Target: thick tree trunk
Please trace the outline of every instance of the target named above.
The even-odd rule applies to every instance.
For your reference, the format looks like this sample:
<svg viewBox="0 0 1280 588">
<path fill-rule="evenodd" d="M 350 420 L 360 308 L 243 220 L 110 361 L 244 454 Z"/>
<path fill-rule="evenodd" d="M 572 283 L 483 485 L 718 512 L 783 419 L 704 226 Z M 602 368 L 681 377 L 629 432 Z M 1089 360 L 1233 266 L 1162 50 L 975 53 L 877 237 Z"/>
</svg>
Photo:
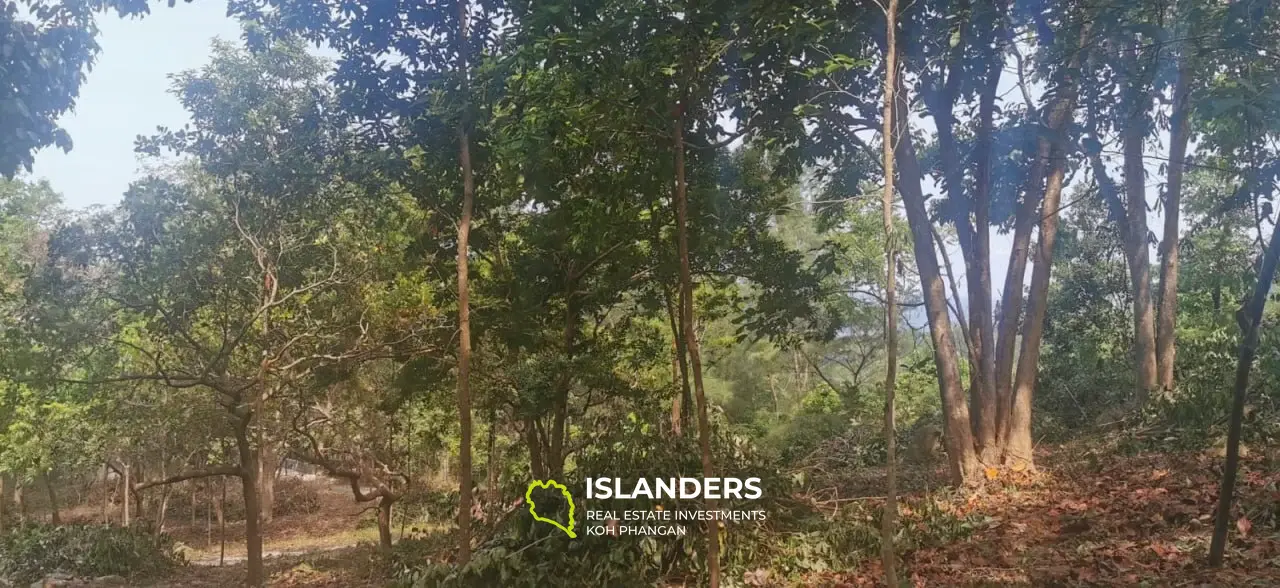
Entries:
<svg viewBox="0 0 1280 588">
<path fill-rule="evenodd" d="M 899 166 L 898 183 L 911 230 L 917 268 L 921 279 L 942 400 L 945 436 L 952 481 L 959 486 L 973 480 L 977 465 L 967 401 L 960 380 L 957 355 L 952 336 L 944 283 L 933 247 L 932 231 L 921 185 L 922 173 L 913 146 L 906 117 L 908 102 L 904 87 L 899 83 L 893 114 L 896 142 L 895 159 Z"/>
<path fill-rule="evenodd" d="M 260 493 L 259 497 L 263 525 L 269 524 L 273 521 L 274 492 L 276 476 L 281 460 L 273 444 L 268 442 L 261 445 L 258 474 Z"/>
<path fill-rule="evenodd" d="M 1175 383 L 1174 369 L 1176 350 L 1176 322 L 1179 263 L 1179 233 L 1180 205 L 1184 167 L 1189 139 L 1190 80 L 1191 74 L 1185 48 L 1178 58 L 1178 71 L 1173 94 L 1173 107 L 1170 119 L 1170 153 L 1167 172 L 1167 186 L 1163 205 L 1164 211 L 1163 237 L 1160 248 L 1161 262 L 1158 297 L 1159 307 L 1156 339 L 1159 388 L 1167 395 L 1172 392 Z"/>
<path fill-rule="evenodd" d="M 469 124 L 465 112 L 459 128 L 459 154 L 463 186 L 462 210 L 458 225 L 457 275 L 458 297 L 459 347 L 457 378 L 457 397 L 460 425 L 459 466 L 458 551 L 458 566 L 465 566 L 471 559 L 472 462 L 471 448 L 472 438 L 470 367 L 472 349 L 469 316 L 469 242 L 474 202 L 475 189 L 470 148 Z M 459 25 L 458 68 L 465 88 L 469 74 L 469 67 L 466 47 L 467 33 L 468 3 L 464 0 L 457 2 Z"/>
<path fill-rule="evenodd" d="M 1280 222 L 1273 229 L 1272 237 L 1265 252 L 1254 291 L 1248 305 L 1237 312 L 1237 319 L 1242 331 L 1242 338 L 1238 353 L 1238 359 L 1228 433 L 1226 458 L 1210 549 L 1209 562 L 1211 566 L 1217 567 L 1222 565 L 1231 518 L 1231 505 L 1238 468 L 1240 439 L 1242 431 L 1242 423 L 1249 384 L 1249 378 L 1259 342 L 1258 332 L 1269 293 L 1275 278 L 1277 261 L 1280 256 Z"/>
<path fill-rule="evenodd" d="M 687 187 L 686 183 L 684 129 L 684 103 L 677 106 L 673 124 L 673 146 L 675 153 L 675 200 L 680 270 L 682 309 L 680 320 L 693 378 L 693 388 L 697 405 L 700 453 L 704 478 L 715 478 L 711 452 L 709 415 L 702 375 L 698 340 L 693 325 L 693 284 L 689 249 Z M 719 529 L 717 521 L 707 521 L 707 565 L 710 588 L 718 588 L 720 584 L 719 543 Z M 716 510 L 716 500 L 705 499 L 706 510 Z"/>
<path fill-rule="evenodd" d="M 897 86 L 897 68 L 896 37 L 898 0 L 890 0 L 886 9 L 885 90 L 882 136 L 884 183 L 882 198 L 882 211 L 884 231 L 885 271 L 885 337 L 886 359 L 884 433 L 886 444 L 886 497 L 881 524 L 881 555 L 887 586 L 898 587 L 896 550 L 894 544 L 897 509 L 897 478 L 895 407 L 897 343 L 896 274 L 897 257 L 894 239 L 894 118 L 895 90 Z"/>
<path fill-rule="evenodd" d="M 244 423 L 236 432 L 236 441 L 238 454 L 240 461 L 240 473 L 245 511 L 245 531 L 247 576 L 246 583 L 250 586 L 256 588 L 264 585 L 265 577 L 261 528 L 261 511 L 258 493 L 259 489 L 258 476 L 260 469 L 258 452 L 251 446 L 247 424 L 249 420 L 242 417 Z"/>
</svg>

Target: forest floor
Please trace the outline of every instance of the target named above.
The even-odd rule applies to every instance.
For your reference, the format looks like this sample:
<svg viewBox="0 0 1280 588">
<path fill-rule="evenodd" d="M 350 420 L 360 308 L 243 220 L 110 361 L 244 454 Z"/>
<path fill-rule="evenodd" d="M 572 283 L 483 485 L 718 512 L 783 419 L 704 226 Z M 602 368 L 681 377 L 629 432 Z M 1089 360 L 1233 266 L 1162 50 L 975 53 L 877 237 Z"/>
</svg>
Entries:
<svg viewBox="0 0 1280 588">
<path fill-rule="evenodd" d="M 1225 567 L 1215 570 L 1206 566 L 1223 460 L 1220 451 L 1123 453 L 1094 440 L 1039 450 L 1039 472 L 988 472 L 985 488 L 966 497 L 940 501 L 939 507 L 974 523 L 971 534 L 959 540 L 921 548 L 905 555 L 901 574 L 915 586 L 1280 586 L 1280 474 L 1274 461 L 1256 452 L 1242 459 Z M 857 570 L 812 578 L 808 584 L 839 587 L 884 585 L 880 560 L 874 557 Z M 902 508 L 904 525 L 926 525 L 929 521 L 906 507 Z M 869 481 L 883 487 L 883 471 L 867 472 Z M 907 496 L 918 507 L 922 495 Z"/>
<path fill-rule="evenodd" d="M 1207 568 L 1206 559 L 1223 458 L 1212 451 L 1123 453 L 1096 441 L 1043 448 L 1038 453 L 1039 472 L 990 472 L 984 488 L 961 498 L 946 492 L 926 493 L 926 488 L 939 488 L 943 471 L 904 470 L 902 522 L 924 536 L 938 511 L 967 522 L 962 538 L 941 538 L 903 555 L 903 577 L 916 586 L 1280 586 L 1280 469 L 1259 450 L 1242 459 L 1226 566 L 1221 571 Z M 270 525 L 265 543 L 271 587 L 369 587 L 386 585 L 385 570 L 378 570 L 372 554 L 373 530 L 356 525 L 361 509 L 336 487 L 326 490 L 321 510 L 307 515 L 281 515 Z M 219 543 L 209 545 L 203 528 L 175 531 L 180 540 L 200 547 L 187 553 L 194 563 L 161 583 L 138 585 L 159 588 L 209 588 L 235 585 L 243 575 L 243 543 L 229 543 L 227 565 L 218 567 Z M 856 569 L 807 578 L 805 586 L 847 587 L 884 585 L 879 560 L 873 557 Z M 847 477 L 838 492 L 843 497 L 871 496 L 883 492 L 883 470 L 869 469 Z"/>
<path fill-rule="evenodd" d="M 305 513 L 279 513 L 265 529 L 264 548 L 269 585 L 274 587 L 355 588 L 376 587 L 386 585 L 385 571 L 377 569 L 374 559 L 377 530 L 371 524 L 372 514 L 354 501 L 348 486 L 323 481 L 297 485 L 312 488 L 318 501 L 316 507 Z M 194 523 L 177 525 L 166 529 L 183 547 L 189 565 L 163 581 L 139 583 L 138 588 L 217 588 L 238 586 L 243 580 L 246 551 L 243 521 L 229 522 L 226 528 L 228 540 L 224 554 L 217 525 L 200 519 Z"/>
</svg>

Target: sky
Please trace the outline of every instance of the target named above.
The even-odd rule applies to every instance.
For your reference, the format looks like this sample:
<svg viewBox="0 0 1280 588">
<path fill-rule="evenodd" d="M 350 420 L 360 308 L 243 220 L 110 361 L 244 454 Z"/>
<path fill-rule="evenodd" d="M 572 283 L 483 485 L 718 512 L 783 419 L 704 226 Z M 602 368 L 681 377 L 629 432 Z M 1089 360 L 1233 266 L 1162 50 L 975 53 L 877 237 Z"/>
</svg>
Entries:
<svg viewBox="0 0 1280 588">
<path fill-rule="evenodd" d="M 179 2 L 171 8 L 162 3 L 153 3 L 153 13 L 141 19 L 122 19 L 108 13 L 99 17 L 101 53 L 83 85 L 74 111 L 59 121 L 71 136 L 75 147 L 68 153 L 52 147 L 37 152 L 31 176 L 48 180 L 70 208 L 116 204 L 142 167 L 133 147 L 136 136 L 154 134 L 157 125 L 179 128 L 190 119 L 175 97 L 169 94 L 170 74 L 202 66 L 207 62 L 213 37 L 231 40 L 239 37 L 239 23 L 225 15 L 225 2 L 196 1 L 191 3 Z"/>
</svg>

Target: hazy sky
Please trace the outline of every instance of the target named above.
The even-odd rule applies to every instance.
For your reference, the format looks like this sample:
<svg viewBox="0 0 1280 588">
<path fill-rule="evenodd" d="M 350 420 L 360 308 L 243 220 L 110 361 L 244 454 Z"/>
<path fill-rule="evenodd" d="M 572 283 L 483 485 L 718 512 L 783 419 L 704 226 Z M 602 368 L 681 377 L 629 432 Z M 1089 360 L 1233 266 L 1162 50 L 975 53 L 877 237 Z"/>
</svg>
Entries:
<svg viewBox="0 0 1280 588">
<path fill-rule="evenodd" d="M 169 93 L 169 74 L 202 66 L 207 62 L 212 38 L 236 39 L 239 35 L 238 22 L 225 16 L 225 3 L 207 1 L 179 2 L 171 9 L 163 3 L 153 3 L 153 13 L 141 19 L 121 19 L 110 13 L 100 16 L 102 50 L 82 89 L 74 112 L 59 121 L 73 139 L 74 147 L 69 154 L 49 147 L 36 154 L 33 176 L 47 179 L 63 195 L 66 205 L 75 209 L 94 204 L 112 204 L 119 201 L 130 181 L 138 175 L 139 161 L 132 148 L 136 136 L 154 134 L 157 124 L 177 128 L 189 120 L 176 98 Z"/>
</svg>

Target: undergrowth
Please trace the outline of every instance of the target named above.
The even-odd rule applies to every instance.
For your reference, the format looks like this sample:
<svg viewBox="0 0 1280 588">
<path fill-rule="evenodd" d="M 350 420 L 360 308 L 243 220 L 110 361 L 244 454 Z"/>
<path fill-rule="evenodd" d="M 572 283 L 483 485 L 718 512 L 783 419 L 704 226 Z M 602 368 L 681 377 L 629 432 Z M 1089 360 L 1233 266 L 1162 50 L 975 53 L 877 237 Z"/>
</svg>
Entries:
<svg viewBox="0 0 1280 588">
<path fill-rule="evenodd" d="M 11 530 L 0 536 L 0 577 L 21 585 L 31 584 L 52 573 L 59 572 L 88 577 L 110 575 L 133 577 L 155 577 L 167 574 L 187 562 L 170 537 L 143 527 L 127 528 L 103 525 L 61 525 L 28 524 Z"/>
</svg>

